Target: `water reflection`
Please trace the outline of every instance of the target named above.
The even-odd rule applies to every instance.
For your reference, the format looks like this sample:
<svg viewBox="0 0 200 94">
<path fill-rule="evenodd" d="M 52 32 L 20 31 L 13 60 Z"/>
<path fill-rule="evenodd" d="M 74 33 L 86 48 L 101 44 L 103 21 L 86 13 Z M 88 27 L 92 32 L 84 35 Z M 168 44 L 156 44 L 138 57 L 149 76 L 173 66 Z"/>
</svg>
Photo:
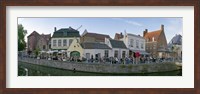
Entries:
<svg viewBox="0 0 200 94">
<path fill-rule="evenodd" d="M 182 70 L 168 72 L 152 73 L 146 73 L 134 74 L 136 73 L 128 74 L 109 74 L 97 73 L 81 72 L 74 71 L 61 69 L 54 68 L 43 66 L 42 66 L 31 64 L 20 62 L 18 62 L 18 76 L 182 76 Z"/>
</svg>

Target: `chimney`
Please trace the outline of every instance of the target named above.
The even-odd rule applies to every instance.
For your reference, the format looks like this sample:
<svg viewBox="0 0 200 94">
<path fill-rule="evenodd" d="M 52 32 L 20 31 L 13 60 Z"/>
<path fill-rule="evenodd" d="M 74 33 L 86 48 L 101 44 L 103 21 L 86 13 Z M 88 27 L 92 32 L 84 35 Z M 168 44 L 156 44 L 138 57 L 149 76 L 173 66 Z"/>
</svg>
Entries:
<svg viewBox="0 0 200 94">
<path fill-rule="evenodd" d="M 143 31 L 143 38 L 146 34 L 147 32 L 148 34 L 148 29 L 145 29 L 145 31 Z"/>
<path fill-rule="evenodd" d="M 54 32 L 58 31 L 57 30 L 55 26 L 54 28 Z"/>
<path fill-rule="evenodd" d="M 70 27 L 69 25 L 69 29 L 72 29 L 71 25 Z"/>
<path fill-rule="evenodd" d="M 162 23 L 161 28 L 161 30 L 164 30 L 164 25 Z"/>
<path fill-rule="evenodd" d="M 85 29 L 84 32 L 87 33 L 87 29 Z"/>
<path fill-rule="evenodd" d="M 120 38 L 124 37 L 123 36 L 122 31 L 120 34 Z"/>
</svg>

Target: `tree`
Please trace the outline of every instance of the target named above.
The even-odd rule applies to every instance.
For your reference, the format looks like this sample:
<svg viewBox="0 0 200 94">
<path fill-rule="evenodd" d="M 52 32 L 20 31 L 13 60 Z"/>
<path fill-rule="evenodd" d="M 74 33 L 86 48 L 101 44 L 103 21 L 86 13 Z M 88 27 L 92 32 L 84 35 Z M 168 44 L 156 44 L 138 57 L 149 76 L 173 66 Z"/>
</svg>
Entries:
<svg viewBox="0 0 200 94">
<path fill-rule="evenodd" d="M 18 28 L 18 51 L 21 51 L 25 49 L 26 45 L 25 38 L 24 40 L 26 33 L 27 35 L 27 30 L 24 30 L 24 28 L 21 23 L 20 25 L 19 23 Z"/>
<path fill-rule="evenodd" d="M 38 48 L 37 47 L 34 51 L 34 52 L 37 58 L 38 54 L 39 56 L 40 49 Z"/>
</svg>

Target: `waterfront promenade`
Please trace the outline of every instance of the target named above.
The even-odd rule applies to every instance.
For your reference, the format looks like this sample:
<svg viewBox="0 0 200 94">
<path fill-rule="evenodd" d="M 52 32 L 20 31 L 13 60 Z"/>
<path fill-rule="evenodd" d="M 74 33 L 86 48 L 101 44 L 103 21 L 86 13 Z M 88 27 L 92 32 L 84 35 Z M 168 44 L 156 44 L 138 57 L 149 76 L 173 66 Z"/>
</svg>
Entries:
<svg viewBox="0 0 200 94">
<path fill-rule="evenodd" d="M 19 63 L 20 62 L 24 62 L 38 65 L 50 67 L 62 69 L 64 69 L 76 71 L 90 72 L 103 73 L 143 73 L 160 72 L 171 71 L 180 69 L 180 66 L 177 66 L 177 63 L 173 62 L 154 63 L 150 63 L 132 64 L 119 64 L 101 63 L 95 63 L 77 62 L 62 61 L 54 60 L 38 59 L 32 58 L 28 58 L 24 57 L 22 58 L 18 58 Z"/>
</svg>

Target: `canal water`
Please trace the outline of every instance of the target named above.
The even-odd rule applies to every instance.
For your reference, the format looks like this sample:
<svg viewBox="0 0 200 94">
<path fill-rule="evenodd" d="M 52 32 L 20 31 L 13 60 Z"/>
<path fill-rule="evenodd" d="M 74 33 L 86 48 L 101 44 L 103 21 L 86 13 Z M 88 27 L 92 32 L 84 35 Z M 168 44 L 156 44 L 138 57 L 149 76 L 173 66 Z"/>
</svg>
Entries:
<svg viewBox="0 0 200 94">
<path fill-rule="evenodd" d="M 72 71 L 70 70 L 60 69 L 49 67 L 37 65 L 21 62 L 18 62 L 18 76 L 182 76 L 182 70 L 173 71 L 167 72 L 151 73 L 138 73 L 122 74 L 115 74 L 99 73 L 84 72 Z"/>
</svg>

